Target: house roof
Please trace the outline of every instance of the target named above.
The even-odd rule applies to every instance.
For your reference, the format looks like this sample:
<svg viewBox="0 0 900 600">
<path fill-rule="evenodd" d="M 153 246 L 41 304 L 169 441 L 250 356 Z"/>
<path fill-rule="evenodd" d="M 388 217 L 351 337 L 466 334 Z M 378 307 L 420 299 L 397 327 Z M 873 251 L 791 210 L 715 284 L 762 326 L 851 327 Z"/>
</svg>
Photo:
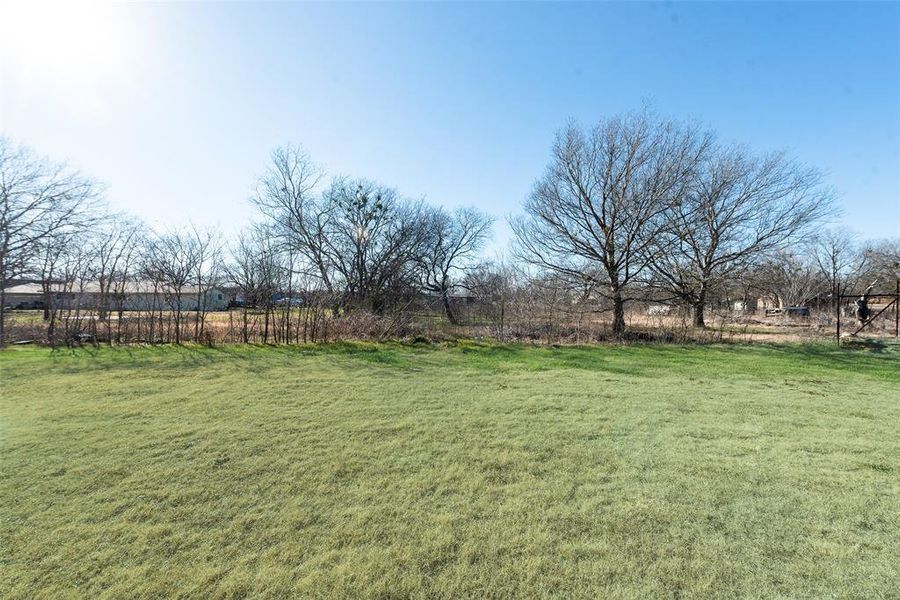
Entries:
<svg viewBox="0 0 900 600">
<path fill-rule="evenodd" d="M 95 281 L 89 281 L 78 284 L 67 286 L 59 282 L 54 282 L 49 285 L 51 293 L 61 292 L 70 293 L 77 293 L 98 294 L 101 290 L 99 282 Z M 130 281 L 125 284 L 124 294 L 163 294 L 171 290 L 165 286 L 154 286 L 151 282 L 141 281 Z M 5 288 L 6 294 L 33 295 L 43 294 L 42 284 L 38 282 L 28 282 L 9 286 Z M 195 286 L 186 286 L 182 288 L 182 295 L 197 295 L 199 287 Z M 207 292 L 213 291 L 222 292 L 219 288 L 206 289 Z"/>
</svg>

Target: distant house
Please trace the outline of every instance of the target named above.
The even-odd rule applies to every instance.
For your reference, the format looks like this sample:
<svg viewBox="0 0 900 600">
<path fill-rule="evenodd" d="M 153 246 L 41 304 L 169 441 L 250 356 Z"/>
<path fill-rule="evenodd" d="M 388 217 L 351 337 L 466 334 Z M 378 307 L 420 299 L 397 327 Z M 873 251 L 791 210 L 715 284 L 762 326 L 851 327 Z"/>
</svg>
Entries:
<svg viewBox="0 0 900 600">
<path fill-rule="evenodd" d="M 732 307 L 733 311 L 737 313 L 744 313 L 746 314 L 753 313 L 757 310 L 759 303 L 759 299 L 748 298 L 747 299 L 735 301 Z"/>
<path fill-rule="evenodd" d="M 43 284 L 39 282 L 22 282 L 5 288 L 5 305 L 13 309 L 80 309 L 87 310 L 105 308 L 112 311 L 153 310 L 170 310 L 195 311 L 201 309 L 210 311 L 223 310 L 228 307 L 229 299 L 225 292 L 217 288 L 208 288 L 199 293 L 197 286 L 184 286 L 178 295 L 171 289 L 145 282 L 128 282 L 124 289 L 108 293 L 105 300 L 98 282 L 89 282 L 74 286 L 53 282 L 46 291 Z"/>
<path fill-rule="evenodd" d="M 452 304 L 458 306 L 470 306 L 475 304 L 479 301 L 476 295 L 468 291 L 464 290 L 454 289 L 449 294 L 449 299 Z M 444 302 L 440 293 L 427 292 L 422 295 L 423 302 L 428 306 L 436 306 Z"/>
<path fill-rule="evenodd" d="M 475 304 L 478 300 L 477 296 L 470 291 L 458 289 L 454 289 L 450 294 L 450 298 L 451 302 L 466 306 Z"/>
</svg>

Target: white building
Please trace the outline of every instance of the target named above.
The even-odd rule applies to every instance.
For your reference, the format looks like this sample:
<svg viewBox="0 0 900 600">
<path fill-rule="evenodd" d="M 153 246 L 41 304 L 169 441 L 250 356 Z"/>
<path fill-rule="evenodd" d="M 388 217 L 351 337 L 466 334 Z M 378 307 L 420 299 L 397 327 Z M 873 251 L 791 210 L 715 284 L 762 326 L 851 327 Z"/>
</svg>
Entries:
<svg viewBox="0 0 900 600">
<path fill-rule="evenodd" d="M 217 288 L 205 288 L 201 290 L 194 286 L 185 286 L 179 291 L 163 286 L 158 286 L 145 282 L 128 282 L 123 289 L 110 290 L 107 294 L 101 293 L 101 287 L 98 282 L 86 282 L 82 284 L 68 285 L 53 283 L 45 290 L 41 282 L 27 282 L 9 286 L 5 290 L 5 306 L 15 309 L 43 309 L 47 308 L 54 309 L 79 309 L 88 310 L 105 308 L 111 311 L 154 310 L 170 310 L 195 311 L 199 309 L 210 311 L 223 310 L 228 307 L 229 300 L 225 292 Z"/>
</svg>

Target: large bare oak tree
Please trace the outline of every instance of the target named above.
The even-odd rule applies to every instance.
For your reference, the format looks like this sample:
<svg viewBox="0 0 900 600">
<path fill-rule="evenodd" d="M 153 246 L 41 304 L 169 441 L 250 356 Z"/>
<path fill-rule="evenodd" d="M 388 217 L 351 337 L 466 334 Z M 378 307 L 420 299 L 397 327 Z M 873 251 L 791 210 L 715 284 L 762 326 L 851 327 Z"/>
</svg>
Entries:
<svg viewBox="0 0 900 600">
<path fill-rule="evenodd" d="M 816 225 L 831 213 L 831 193 L 823 184 L 822 175 L 814 169 L 802 165 L 780 153 L 756 158 L 743 148 L 707 145 L 702 159 L 688 174 L 683 196 L 669 205 L 665 213 L 665 225 L 654 240 L 650 257 L 656 282 L 692 309 L 694 326 L 705 326 L 705 310 L 710 290 L 766 256 L 803 241 Z"/>
<path fill-rule="evenodd" d="M 612 329 L 617 336 L 625 331 L 625 305 L 630 299 L 629 288 L 644 271 L 649 261 L 649 250 L 664 225 L 665 212 L 682 196 L 687 174 L 694 169 L 704 150 L 707 139 L 694 128 L 642 113 L 607 119 L 588 129 L 571 124 L 557 134 L 550 163 L 525 203 L 525 215 L 511 222 L 517 243 L 517 255 L 531 265 L 565 275 L 575 281 L 594 283 L 600 295 L 611 302 L 613 311 Z"/>
</svg>

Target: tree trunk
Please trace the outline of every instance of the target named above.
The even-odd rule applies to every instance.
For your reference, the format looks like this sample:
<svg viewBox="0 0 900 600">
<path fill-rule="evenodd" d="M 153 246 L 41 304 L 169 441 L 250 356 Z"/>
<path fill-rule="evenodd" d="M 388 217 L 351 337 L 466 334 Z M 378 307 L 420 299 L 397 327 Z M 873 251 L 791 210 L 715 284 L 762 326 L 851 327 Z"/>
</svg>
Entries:
<svg viewBox="0 0 900 600">
<path fill-rule="evenodd" d="M 705 311 L 705 302 L 699 301 L 694 303 L 692 308 L 693 318 L 693 326 L 699 328 L 705 328 L 705 319 L 704 315 Z"/>
<path fill-rule="evenodd" d="M 375 314 L 381 316 L 385 313 L 386 304 L 385 300 L 381 294 L 371 296 L 370 303 L 371 311 Z"/>
<path fill-rule="evenodd" d="M 206 310 L 203 306 L 203 295 L 201 291 L 202 281 L 198 279 L 198 290 L 196 302 L 197 302 L 194 329 L 194 342 L 199 342 L 202 333 L 201 318 L 202 310 Z"/>
<path fill-rule="evenodd" d="M 625 333 L 624 301 L 620 290 L 616 288 L 613 292 L 613 321 L 612 326 L 613 332 L 616 337 L 620 337 Z"/>
<path fill-rule="evenodd" d="M 692 307 L 693 317 L 693 323 L 694 327 L 701 328 L 705 328 L 705 300 L 706 290 L 702 285 L 695 300 Z"/>
<path fill-rule="evenodd" d="M 449 322 L 453 325 L 458 325 L 457 319 L 452 309 L 450 298 L 448 290 L 443 290 L 441 294 L 441 299 L 445 314 Z"/>
<path fill-rule="evenodd" d="M 6 314 L 5 307 L 6 301 L 5 282 L 0 282 L 0 348 L 5 347 L 5 320 Z"/>
<path fill-rule="evenodd" d="M 48 321 L 47 336 L 51 347 L 56 347 L 55 335 L 56 323 L 57 310 L 55 308 L 50 315 L 50 320 Z"/>
<path fill-rule="evenodd" d="M 43 292 L 44 297 L 43 304 L 43 321 L 49 321 L 50 317 L 50 311 L 51 295 L 50 291 L 45 284 Z"/>
</svg>

